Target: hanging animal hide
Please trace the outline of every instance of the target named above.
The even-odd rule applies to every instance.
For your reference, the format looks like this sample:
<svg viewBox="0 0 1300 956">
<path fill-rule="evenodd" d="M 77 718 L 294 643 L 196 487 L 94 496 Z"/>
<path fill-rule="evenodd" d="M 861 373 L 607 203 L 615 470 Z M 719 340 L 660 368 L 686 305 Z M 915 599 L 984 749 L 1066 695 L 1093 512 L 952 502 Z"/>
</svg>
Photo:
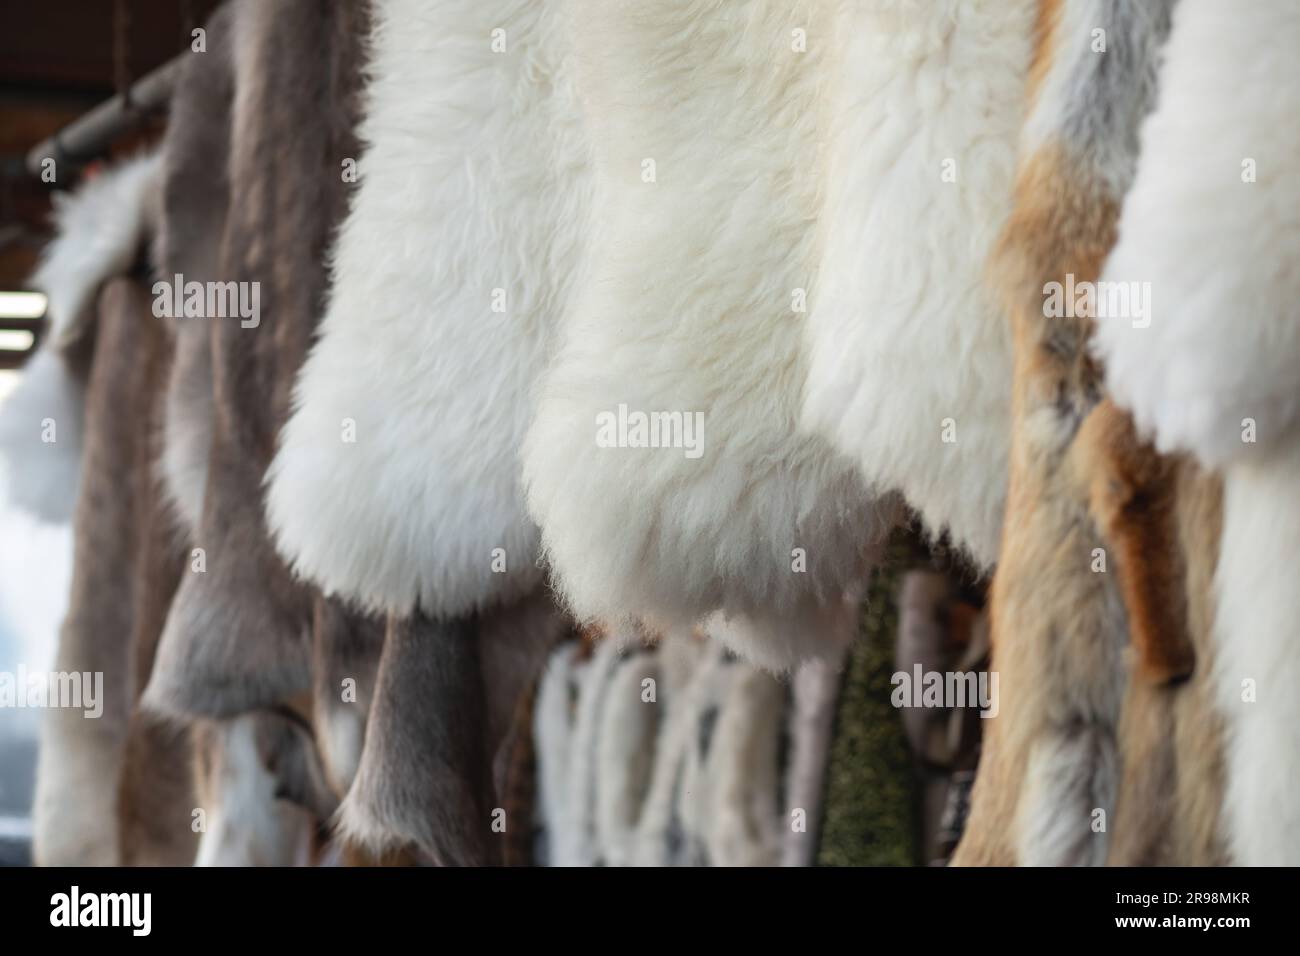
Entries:
<svg viewBox="0 0 1300 956">
<path fill-rule="evenodd" d="M 260 710 L 217 721 L 199 720 L 194 724 L 195 790 L 204 817 L 196 866 L 279 866 L 308 865 L 313 861 L 317 828 L 338 806 L 327 786 L 307 724 L 291 711 Z"/>
<path fill-rule="evenodd" d="M 1140 432 L 1151 435 L 1157 450 L 1189 450 L 1205 465 L 1221 469 L 1224 487 L 1222 543 L 1215 583 L 1213 693 L 1225 723 L 1226 786 L 1224 823 L 1232 862 L 1249 865 L 1300 863 L 1300 815 L 1292 795 L 1300 784 L 1295 741 L 1300 715 L 1292 689 L 1300 678 L 1300 657 L 1291 638 L 1300 609 L 1294 584 L 1294 556 L 1300 541 L 1300 324 L 1294 314 L 1300 283 L 1294 264 L 1300 256 L 1300 191 L 1296 177 L 1300 138 L 1294 118 L 1300 107 L 1300 80 L 1292 42 L 1300 32 L 1300 12 L 1282 0 L 1251 5 L 1250 14 L 1205 0 L 1180 0 L 1162 74 L 1160 103 L 1142 129 L 1142 156 L 1104 279 L 1117 283 L 1149 282 L 1151 308 L 1146 327 L 1117 322 L 1098 330 L 1098 351 L 1107 363 L 1107 383 L 1118 403 L 1131 410 Z"/>
<path fill-rule="evenodd" d="M 544 549 L 565 600 L 580 619 L 642 619 L 655 631 L 686 629 L 718 610 L 730 621 L 710 620 L 707 628 L 762 665 L 781 670 L 834 649 L 838 605 L 895 517 L 895 503 L 876 501 L 827 441 L 796 432 L 807 365 L 801 346 L 800 297 L 815 300 L 824 113 L 818 99 L 833 66 L 837 24 L 832 3 L 693 0 L 651 7 L 580 0 L 573 8 L 579 93 L 593 139 L 596 188 L 588 258 L 574 304 L 566 313 L 557 352 L 542 382 L 537 414 L 523 449 L 530 510 L 542 529 Z"/>
<path fill-rule="evenodd" d="M 262 518 L 261 487 L 278 428 L 288 414 L 291 383 L 307 347 L 325 287 L 324 256 L 334 224 L 340 219 L 349 187 L 342 174 L 345 160 L 358 155 L 354 127 L 365 16 L 363 4 L 293 0 L 273 5 L 237 0 L 230 11 L 229 36 L 213 38 L 219 51 L 229 42 L 230 56 L 194 55 L 178 95 L 178 109 L 187 109 L 187 95 L 221 108 L 201 115 L 211 124 L 228 123 L 227 135 L 195 133 L 189 125 L 169 140 L 170 189 L 190 183 L 194 163 L 205 162 L 230 200 L 224 216 L 209 224 L 220 230 L 217 280 L 238 284 L 241 306 L 253 302 L 252 314 L 187 316 L 180 321 L 208 327 L 213 403 L 206 481 L 193 545 L 202 552 L 202 565 L 185 574 L 168 618 L 147 696 L 150 706 L 164 713 L 226 716 L 274 703 L 309 688 L 312 591 L 295 581 L 273 550 Z M 183 281 L 210 281 L 213 233 L 193 236 L 200 223 L 192 205 L 168 230 L 180 261 L 205 273 Z M 175 460 L 164 461 L 182 514 L 193 511 L 195 450 L 174 446 Z M 173 414 L 190 407 L 201 420 L 200 403 L 173 392 Z M 198 160 L 185 153 L 225 145 L 225 150 Z M 174 388 L 203 388 L 181 376 L 173 381 Z M 203 349 L 182 352 L 202 366 Z M 220 20 L 211 24 L 213 34 L 227 28 Z"/>
<path fill-rule="evenodd" d="M 360 764 L 339 815 L 339 831 L 347 839 L 377 854 L 411 844 L 442 865 L 473 865 L 493 858 L 490 759 L 484 737 L 487 717 L 474 621 L 440 622 L 417 616 L 389 619 Z M 436 655 L 427 649 L 432 642 L 439 642 Z"/>
<path fill-rule="evenodd" d="M 77 500 L 72 582 L 67 614 L 61 628 L 54 671 L 80 674 L 95 686 L 97 715 L 91 718 L 83 708 L 49 708 L 43 721 L 34 806 L 35 860 L 44 865 L 120 864 L 117 784 L 121 774 L 133 702 L 138 692 L 133 644 L 148 639 L 150 606 L 165 605 L 175 583 L 175 555 L 160 514 L 155 513 L 152 463 L 154 410 L 162 395 L 170 344 L 165 327 L 151 319 L 148 294 L 130 278 L 111 279 L 100 294 L 94 333 L 97 346 L 87 387 L 83 475 Z"/>
<path fill-rule="evenodd" d="M 55 524 L 72 519 L 81 467 L 85 389 L 93 351 L 100 288 L 109 280 L 132 271 L 152 221 L 156 220 L 158 157 L 147 154 L 124 162 L 88 180 L 73 193 L 54 195 L 54 222 L 57 238 L 51 243 L 29 285 L 47 294 L 48 337 L 28 363 L 14 392 L 6 399 L 0 417 L 0 463 L 3 467 L 5 499 L 14 506 Z"/>
<path fill-rule="evenodd" d="M 1136 664 L 1137 678 L 1130 681 L 1119 732 L 1122 769 L 1107 863 L 1111 865 L 1211 866 L 1228 863 L 1223 823 L 1223 722 L 1215 697 L 1214 640 L 1214 576 L 1220 548 L 1222 481 L 1183 456 L 1169 462 L 1156 497 L 1173 499 L 1165 519 L 1166 548 L 1125 557 L 1119 569 L 1122 588 L 1131 574 L 1130 557 L 1138 562 L 1138 577 L 1165 582 L 1148 593 L 1135 615 L 1131 596 L 1126 595 L 1135 651 L 1142 647 L 1139 626 L 1155 628 L 1165 635 L 1186 636 L 1194 669 L 1186 682 L 1172 683 L 1154 681 Z M 1126 436 L 1108 450 L 1117 458 L 1131 458 L 1138 442 L 1126 415 Z M 1103 480 L 1115 473 L 1107 467 L 1098 471 Z M 1154 455 L 1149 446 L 1141 446 L 1136 454 Z"/>
<path fill-rule="evenodd" d="M 836 130 L 828 152 L 821 275 L 806 327 L 809 357 L 804 420 L 858 462 L 870 487 L 900 489 L 936 535 L 945 531 L 983 568 L 996 560 L 1004 504 L 1010 432 L 1011 332 L 983 279 L 986 258 L 1010 208 L 1017 131 L 1023 115 L 1034 18 L 1034 0 L 866 0 L 836 28 L 846 36 L 831 106 Z"/>
<path fill-rule="evenodd" d="M 586 226 L 591 177 L 571 77 L 571 51 L 560 4 L 522 4 L 508 0 L 375 0 L 372 67 L 360 137 L 366 145 L 355 202 L 341 228 L 333 259 L 331 296 L 318 340 L 294 387 L 294 408 L 268 479 L 267 510 L 278 548 L 297 571 L 326 590 L 375 610 L 457 617 L 526 595 L 540 583 L 536 529 L 525 514 L 516 454 L 532 410 L 530 397 L 558 316 L 568 305 Z M 355 442 L 339 441 L 347 422 L 355 428 Z"/>
<path fill-rule="evenodd" d="M 1172 0 L 1139 5 L 1111 0 L 1041 0 L 1037 45 L 1031 76 L 1032 106 L 1024 129 L 1013 210 L 994 258 L 994 273 L 1011 317 L 1015 351 L 1012 468 L 1001 552 L 991 598 L 993 666 L 1000 676 L 1000 712 L 989 723 L 966 832 L 952 862 L 960 864 L 1098 864 L 1106 857 L 1106 832 L 1097 822 L 1114 811 L 1117 769 L 1115 734 L 1124 688 L 1124 613 L 1111 575 L 1093 571 L 1104 549 L 1088 511 L 1087 493 L 1071 455 L 1079 427 L 1101 396 L 1100 372 L 1087 350 L 1094 319 L 1088 310 L 1053 309 L 1051 291 L 1095 282 L 1113 242 L 1120 204 L 1133 176 L 1138 124 L 1155 101 L 1157 53 L 1168 31 Z"/>
</svg>

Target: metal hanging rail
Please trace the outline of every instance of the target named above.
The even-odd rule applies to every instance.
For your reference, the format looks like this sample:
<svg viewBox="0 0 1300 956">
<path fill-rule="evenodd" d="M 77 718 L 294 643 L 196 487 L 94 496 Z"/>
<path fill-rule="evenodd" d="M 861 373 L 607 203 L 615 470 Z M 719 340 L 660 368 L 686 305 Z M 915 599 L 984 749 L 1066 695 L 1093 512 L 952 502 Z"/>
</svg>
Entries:
<svg viewBox="0 0 1300 956">
<path fill-rule="evenodd" d="M 78 168 L 103 155 L 114 140 L 142 124 L 151 114 L 165 107 L 175 86 L 183 54 L 152 71 L 131 85 L 128 96 L 117 95 L 96 107 L 29 151 L 26 158 L 26 167 L 33 176 L 41 176 L 46 160 L 53 159 L 57 167 L 69 166 Z"/>
</svg>

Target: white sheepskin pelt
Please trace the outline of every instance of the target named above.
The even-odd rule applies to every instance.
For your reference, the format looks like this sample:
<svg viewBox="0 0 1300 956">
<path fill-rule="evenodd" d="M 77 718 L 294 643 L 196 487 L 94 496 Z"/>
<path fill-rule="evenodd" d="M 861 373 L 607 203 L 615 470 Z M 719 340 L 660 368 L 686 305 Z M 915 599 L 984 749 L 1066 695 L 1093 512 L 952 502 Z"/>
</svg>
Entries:
<svg viewBox="0 0 1300 956">
<path fill-rule="evenodd" d="M 803 420 L 856 460 L 874 487 L 900 489 L 935 534 L 945 531 L 985 568 L 996 560 L 1005 498 L 1010 434 L 1011 345 L 1009 325 L 984 281 L 986 259 L 1010 209 L 1017 135 L 1023 116 L 1037 0 L 867 0 L 857 4 L 839 28 L 846 41 L 832 105 L 834 135 L 828 150 L 821 278 L 806 327 L 810 361 Z"/>
<path fill-rule="evenodd" d="M 1295 560 L 1300 546 L 1300 239 L 1300 62 L 1296 58 L 1300 8 L 1287 0 L 1262 0 L 1246 10 L 1208 0 L 1180 0 L 1166 51 L 1159 104 L 1142 129 L 1142 152 L 1134 185 L 1124 204 L 1119 241 L 1103 272 L 1107 281 L 1149 283 L 1150 325 L 1116 320 L 1100 323 L 1096 339 L 1111 391 L 1163 451 L 1187 450 L 1224 472 L 1223 532 L 1216 581 L 1216 694 L 1227 724 L 1225 817 L 1231 854 L 1240 865 L 1300 864 L 1300 698 L 1293 691 L 1300 679 L 1300 591 L 1296 587 Z"/>
<path fill-rule="evenodd" d="M 93 308 L 99 287 L 108 279 L 129 272 L 137 261 L 149 224 L 156 218 L 161 157 L 156 153 L 147 153 L 121 163 L 88 180 L 70 195 L 54 194 L 54 221 L 59 238 L 49 247 L 30 284 L 47 295 L 52 345 L 59 349 L 80 338 L 94 317 Z"/>
<path fill-rule="evenodd" d="M 1300 592 L 1297 588 L 1296 557 L 1300 552 L 1300 442 L 1264 461 L 1251 461 L 1230 467 L 1225 477 L 1223 528 L 1216 582 L 1218 605 L 1215 626 L 1215 681 L 1218 703 L 1226 723 L 1226 782 L 1224 815 L 1231 859 L 1240 865 L 1300 865 L 1300 715 Z"/>
<path fill-rule="evenodd" d="M 71 520 L 80 474 L 85 370 L 79 371 L 71 351 L 81 344 L 94 318 L 98 290 L 107 279 L 128 272 L 135 264 L 157 209 L 158 154 L 147 154 L 125 161 L 90 179 L 70 193 L 53 195 L 55 235 L 29 285 L 47 295 L 48 336 L 26 367 L 17 387 L 0 408 L 0 463 L 6 500 L 16 507 L 53 524 Z"/>
<path fill-rule="evenodd" d="M 817 625 L 823 607 L 840 599 L 894 519 L 894 503 L 872 499 L 853 466 L 822 438 L 797 433 L 807 363 L 801 345 L 804 300 L 815 298 L 824 113 L 819 95 L 828 82 L 836 31 L 836 4 L 820 0 L 687 1 L 648 5 L 579 0 L 573 4 L 580 94 L 593 139 L 596 174 L 593 227 L 579 294 L 564 319 L 562 342 L 543 380 L 536 416 L 524 447 L 525 484 L 557 584 L 577 617 L 613 620 L 639 616 L 659 631 L 689 627 L 715 611 L 761 622 L 736 649 L 767 667 L 784 669 L 827 650 Z"/>
<path fill-rule="evenodd" d="M 294 410 L 268 474 L 267 515 L 277 546 L 293 569 L 325 590 L 370 608 L 406 612 L 417 605 L 431 615 L 460 615 L 527 592 L 538 582 L 537 530 L 525 513 L 516 457 L 531 411 L 530 392 L 543 364 L 550 333 L 569 300 L 587 227 L 590 168 L 570 74 L 571 45 L 562 24 L 562 5 L 499 0 L 378 0 L 373 5 L 372 49 L 357 190 L 333 254 L 331 294 L 317 342 L 296 380 Z"/>
<path fill-rule="evenodd" d="M 1102 276 L 1113 283 L 1144 283 L 1149 291 L 1150 316 L 1099 322 L 1095 345 L 1107 368 L 1107 383 L 1117 402 L 1132 411 L 1139 428 L 1152 434 L 1161 451 L 1189 450 L 1214 466 L 1275 445 L 1300 422 L 1300 267 L 1300 62 L 1295 53 L 1300 31 L 1300 7 L 1288 0 L 1261 0 L 1245 9 L 1209 0 L 1184 0 L 1177 6 L 1163 70 L 1159 103 L 1141 131 L 1141 156 L 1134 184 L 1125 201 L 1117 243 Z M 1257 444 L 1242 441 L 1253 421 Z"/>
</svg>

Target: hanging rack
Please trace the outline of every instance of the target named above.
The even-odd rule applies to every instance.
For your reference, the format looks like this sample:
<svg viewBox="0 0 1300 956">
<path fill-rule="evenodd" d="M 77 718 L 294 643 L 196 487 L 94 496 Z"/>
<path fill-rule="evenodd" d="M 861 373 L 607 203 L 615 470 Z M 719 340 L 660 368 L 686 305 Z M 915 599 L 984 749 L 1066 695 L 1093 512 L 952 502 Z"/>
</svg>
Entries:
<svg viewBox="0 0 1300 956">
<path fill-rule="evenodd" d="M 41 176 L 46 159 L 53 159 L 58 167 L 68 166 L 78 168 L 101 156 L 115 139 L 141 125 L 151 114 L 165 106 L 175 86 L 183 55 L 175 58 L 150 72 L 128 87 L 126 93 L 117 95 L 96 107 L 29 151 L 26 160 L 27 169 L 33 176 Z"/>
</svg>

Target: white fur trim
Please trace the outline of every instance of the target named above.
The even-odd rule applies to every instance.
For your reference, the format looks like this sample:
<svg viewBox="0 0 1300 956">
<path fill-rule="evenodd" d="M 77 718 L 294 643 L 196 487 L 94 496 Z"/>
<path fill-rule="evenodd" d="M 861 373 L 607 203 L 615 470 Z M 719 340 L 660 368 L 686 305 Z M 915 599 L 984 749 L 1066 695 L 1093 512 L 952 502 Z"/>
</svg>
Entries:
<svg viewBox="0 0 1300 956">
<path fill-rule="evenodd" d="M 65 363 L 60 350 L 75 343 L 94 319 L 96 300 L 102 283 L 131 269 L 144 243 L 146 231 L 156 217 L 160 160 L 156 152 L 127 160 L 88 180 L 72 193 L 53 195 L 55 234 L 29 284 L 48 295 L 49 338 L 30 360 L 17 387 L 0 409 L 0 461 L 6 498 L 15 506 L 53 524 L 71 520 L 80 479 L 85 384 Z M 43 440 L 46 419 L 54 421 L 56 441 Z"/>
<path fill-rule="evenodd" d="M 1300 440 L 1266 461 L 1251 461 L 1232 466 L 1225 475 L 1224 523 L 1216 579 L 1217 600 L 1215 670 L 1216 698 L 1225 719 L 1226 790 L 1224 818 L 1233 862 L 1242 865 L 1300 865 L 1300 708 L 1300 591 L 1297 587 L 1295 561 L 1300 549 Z"/>
<path fill-rule="evenodd" d="M 1096 341 L 1112 393 L 1163 451 L 1190 450 L 1211 466 L 1284 445 L 1300 420 L 1300 323 L 1295 316 L 1300 293 L 1300 125 L 1300 62 L 1296 57 L 1300 7 L 1289 0 L 1259 0 L 1246 10 L 1212 0 L 1182 0 L 1175 9 L 1157 107 L 1142 129 L 1142 151 L 1135 182 L 1125 201 L 1118 242 L 1103 271 L 1106 281 L 1151 283 L 1151 322 L 1145 329 L 1121 318 L 1098 322 Z M 1257 443 L 1243 443 L 1243 419 L 1257 422 Z M 1244 183 L 1244 162 L 1254 161 L 1258 180 Z"/>
<path fill-rule="evenodd" d="M 406 612 L 418 605 L 431 615 L 459 615 L 528 592 L 538 581 L 537 532 L 524 510 L 516 456 L 531 410 L 529 395 L 544 359 L 550 330 L 566 305 L 586 227 L 588 167 L 567 64 L 570 53 L 558 5 L 478 0 L 379 0 L 374 5 L 373 57 L 360 136 L 366 144 L 357 194 L 334 251 L 331 301 L 295 389 L 295 408 L 268 476 L 267 514 L 277 546 L 294 569 L 324 589 L 372 608 Z M 343 420 L 355 421 L 356 443 L 340 440 Z M 504 30 L 505 53 L 493 52 L 493 30 Z M 504 290 L 505 313 L 493 312 L 494 290 Z M 506 573 L 492 568 L 496 548 L 504 550 Z"/>
<path fill-rule="evenodd" d="M 984 283 L 985 261 L 1010 208 L 1017 136 L 1023 118 L 1036 0 L 866 0 L 838 28 L 846 39 L 833 105 L 836 134 L 828 150 L 821 280 L 807 325 L 810 360 L 804 420 L 857 461 L 870 485 L 901 490 L 934 532 L 946 531 L 986 568 L 996 560 L 1005 498 L 1010 434 L 1011 344 L 1005 315 Z"/>
<path fill-rule="evenodd" d="M 47 294 L 52 345 L 57 349 L 77 339 L 91 319 L 98 289 L 107 279 L 126 273 L 134 263 L 144 243 L 148 226 L 157 214 L 160 155 L 155 152 L 129 159 L 92 178 L 69 195 L 54 195 L 54 220 L 58 236 L 50 245 L 29 284 Z"/>
</svg>

